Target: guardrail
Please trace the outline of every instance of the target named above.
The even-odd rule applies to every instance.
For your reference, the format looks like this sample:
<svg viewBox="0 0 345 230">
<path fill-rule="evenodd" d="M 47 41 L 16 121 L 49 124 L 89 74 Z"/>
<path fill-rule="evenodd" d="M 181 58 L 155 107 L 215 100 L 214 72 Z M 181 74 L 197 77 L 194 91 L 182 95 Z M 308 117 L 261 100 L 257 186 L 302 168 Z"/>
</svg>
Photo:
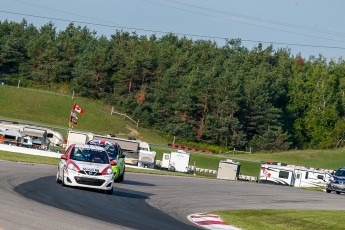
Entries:
<svg viewBox="0 0 345 230">
<path fill-rule="evenodd" d="M 12 145 L 4 144 L 0 144 L 0 150 L 10 152 L 20 153 L 25 154 L 48 157 L 59 158 L 61 157 L 61 153 L 59 153 L 48 151 L 36 149 L 23 147 Z"/>
</svg>

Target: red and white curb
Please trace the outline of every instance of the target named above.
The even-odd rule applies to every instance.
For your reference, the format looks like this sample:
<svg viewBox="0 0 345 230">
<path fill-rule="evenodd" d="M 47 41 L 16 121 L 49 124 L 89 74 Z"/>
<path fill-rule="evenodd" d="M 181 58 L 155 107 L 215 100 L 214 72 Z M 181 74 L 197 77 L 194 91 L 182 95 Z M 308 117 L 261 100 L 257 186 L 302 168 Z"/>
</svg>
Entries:
<svg viewBox="0 0 345 230">
<path fill-rule="evenodd" d="M 227 224 L 223 221 L 221 219 L 218 215 L 206 214 L 200 213 L 198 214 L 192 214 L 188 216 L 187 215 L 188 220 L 194 223 L 199 226 L 201 226 L 207 229 L 214 230 L 241 230 L 241 229 Z"/>
</svg>

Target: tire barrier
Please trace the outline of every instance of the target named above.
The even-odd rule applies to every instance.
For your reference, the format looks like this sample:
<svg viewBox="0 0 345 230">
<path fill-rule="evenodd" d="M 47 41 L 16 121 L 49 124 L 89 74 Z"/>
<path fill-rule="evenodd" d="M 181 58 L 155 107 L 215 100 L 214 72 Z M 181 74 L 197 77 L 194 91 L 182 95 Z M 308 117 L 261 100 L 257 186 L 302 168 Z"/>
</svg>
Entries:
<svg viewBox="0 0 345 230">
<path fill-rule="evenodd" d="M 238 179 L 239 180 L 255 182 L 259 179 L 256 177 L 244 175 L 240 175 Z"/>
<path fill-rule="evenodd" d="M 193 147 L 184 146 L 176 144 L 168 144 L 168 146 L 174 149 L 180 149 L 182 150 L 195 152 L 204 153 L 210 154 L 213 152 L 209 150 L 200 150 Z"/>
</svg>

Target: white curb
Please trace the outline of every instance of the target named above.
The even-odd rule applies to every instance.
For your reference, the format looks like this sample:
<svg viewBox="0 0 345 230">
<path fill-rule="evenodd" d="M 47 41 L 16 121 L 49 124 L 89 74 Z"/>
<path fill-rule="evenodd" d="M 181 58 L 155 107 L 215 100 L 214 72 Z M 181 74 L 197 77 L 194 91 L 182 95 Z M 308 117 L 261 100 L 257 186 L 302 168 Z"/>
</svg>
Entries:
<svg viewBox="0 0 345 230">
<path fill-rule="evenodd" d="M 197 214 L 192 214 L 188 216 L 187 217 L 188 220 L 199 226 L 203 227 L 207 229 L 214 230 L 241 230 L 241 229 L 227 224 L 223 221 L 221 219 L 218 215 L 207 214 L 203 213 L 199 213 Z"/>
</svg>

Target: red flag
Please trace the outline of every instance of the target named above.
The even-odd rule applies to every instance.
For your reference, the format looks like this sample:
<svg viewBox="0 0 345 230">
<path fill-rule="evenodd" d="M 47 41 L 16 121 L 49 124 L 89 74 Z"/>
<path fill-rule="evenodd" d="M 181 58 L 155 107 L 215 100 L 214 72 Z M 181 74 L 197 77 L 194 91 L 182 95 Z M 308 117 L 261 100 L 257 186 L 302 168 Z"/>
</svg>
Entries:
<svg viewBox="0 0 345 230">
<path fill-rule="evenodd" d="M 74 102 L 73 109 L 74 110 L 79 113 L 82 114 L 84 113 L 84 110 L 83 110 L 75 103 Z"/>
</svg>

